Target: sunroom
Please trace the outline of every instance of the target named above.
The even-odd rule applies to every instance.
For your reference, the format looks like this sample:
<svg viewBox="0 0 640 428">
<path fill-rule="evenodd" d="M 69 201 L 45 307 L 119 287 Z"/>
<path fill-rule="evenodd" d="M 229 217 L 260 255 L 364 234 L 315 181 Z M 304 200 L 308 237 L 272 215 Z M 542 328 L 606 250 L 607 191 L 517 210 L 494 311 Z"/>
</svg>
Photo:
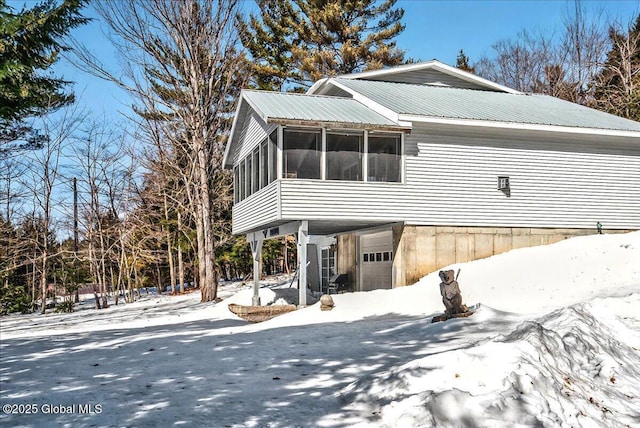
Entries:
<svg viewBox="0 0 640 428">
<path fill-rule="evenodd" d="M 390 193 L 404 186 L 404 137 L 411 125 L 394 121 L 351 98 L 347 98 L 249 91 L 243 91 L 238 107 L 230 142 L 227 146 L 224 163 L 226 168 L 233 169 L 234 185 L 233 233 L 246 235 L 252 246 L 257 269 L 262 240 L 292 234 L 298 238 L 299 260 L 308 260 L 307 245 L 315 240 L 326 244 L 339 233 L 358 230 L 375 230 L 399 222 L 397 215 L 378 211 L 375 206 Z M 322 273 L 325 266 L 308 262 Z M 306 283 L 304 268 L 300 273 L 300 283 Z M 319 260 L 326 251 L 319 246 L 318 253 Z"/>
<path fill-rule="evenodd" d="M 278 179 L 333 180 L 341 181 L 402 183 L 402 133 L 318 127 L 290 127 L 281 125 L 276 127 L 265 140 L 234 165 L 234 202 L 239 203 Z"/>
</svg>

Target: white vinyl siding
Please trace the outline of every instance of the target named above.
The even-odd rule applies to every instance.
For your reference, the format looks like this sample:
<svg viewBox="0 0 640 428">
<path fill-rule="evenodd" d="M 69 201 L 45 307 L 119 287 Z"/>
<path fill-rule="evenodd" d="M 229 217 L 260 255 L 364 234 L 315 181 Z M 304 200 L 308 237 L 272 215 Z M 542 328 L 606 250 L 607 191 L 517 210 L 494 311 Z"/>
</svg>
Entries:
<svg viewBox="0 0 640 428">
<path fill-rule="evenodd" d="M 242 233 L 255 228 L 258 225 L 265 225 L 276 221 L 280 218 L 279 209 L 279 190 L 280 180 L 270 184 L 258 192 L 250 196 L 244 200 L 234 205 L 232 213 L 233 216 L 232 229 L 233 234 Z"/>
<path fill-rule="evenodd" d="M 267 124 L 254 113 L 252 113 L 245 121 L 245 125 L 243 128 L 240 140 L 242 144 L 237 152 L 237 158 L 233 161 L 235 162 L 246 157 L 267 137 L 269 133 L 275 126 L 269 125 Z"/>
<path fill-rule="evenodd" d="M 369 77 L 365 80 L 379 80 L 391 82 L 414 84 L 423 84 L 440 85 L 457 88 L 465 89 L 488 90 L 487 87 L 473 82 L 467 81 L 458 77 L 454 76 L 435 70 L 414 70 L 408 72 L 392 74 L 376 77 Z"/>
<path fill-rule="evenodd" d="M 402 220 L 404 216 L 401 210 L 393 208 L 406 203 L 406 197 L 401 184 L 395 183 L 370 183 L 353 181 L 313 180 L 286 180 L 281 183 L 282 217 L 287 220 L 302 219 L 307 219 L 341 221 L 349 219 L 356 220 L 364 219 L 372 221 L 394 222 Z"/>
<path fill-rule="evenodd" d="M 630 155 L 610 153 L 583 153 L 574 151 L 584 143 L 555 142 L 535 143 L 529 141 L 487 140 L 471 137 L 459 137 L 430 134 L 415 128 L 411 136 L 406 137 L 406 184 L 303 181 L 287 182 L 282 188 L 282 216 L 287 219 L 339 220 L 349 218 L 376 221 L 404 221 L 409 224 L 465 226 L 577 228 L 593 228 L 598 221 L 612 229 L 640 229 L 640 147 L 632 151 L 630 145 L 625 149 Z M 498 176 L 510 176 L 510 196 L 498 190 L 496 185 Z"/>
<path fill-rule="evenodd" d="M 417 225 L 557 228 L 594 228 L 598 220 L 607 229 L 640 229 L 640 144 L 629 138 L 610 139 L 604 143 L 601 137 L 586 136 L 560 137 L 549 134 L 542 136 L 533 132 L 516 140 L 514 134 L 503 131 L 500 136 L 479 130 L 457 135 L 433 130 L 417 123 L 411 134 L 405 137 L 404 183 L 365 182 L 308 180 L 281 180 L 279 197 L 280 209 L 278 221 L 307 220 L 398 222 Z M 242 226 L 236 223 L 236 214 L 248 209 L 234 209 L 234 232 L 268 226 L 259 208 L 251 208 L 257 215 L 251 220 L 246 215 Z M 509 176 L 510 194 L 497 190 L 497 179 L 504 176 Z M 253 196 L 240 204 L 251 203 Z"/>
<path fill-rule="evenodd" d="M 422 203 L 406 210 L 406 220 L 414 224 L 572 228 L 594 228 L 597 220 L 611 228 L 640 228 L 640 145 L 625 144 L 626 155 L 618 154 L 623 147 L 597 143 L 598 137 L 590 137 L 596 143 L 589 143 L 584 136 L 574 141 L 519 141 L 429 134 L 417 128 L 407 140 L 407 151 L 414 144 L 417 154 L 406 158 L 407 191 Z M 508 176 L 510 183 L 509 196 L 495 188 L 498 176 Z"/>
</svg>

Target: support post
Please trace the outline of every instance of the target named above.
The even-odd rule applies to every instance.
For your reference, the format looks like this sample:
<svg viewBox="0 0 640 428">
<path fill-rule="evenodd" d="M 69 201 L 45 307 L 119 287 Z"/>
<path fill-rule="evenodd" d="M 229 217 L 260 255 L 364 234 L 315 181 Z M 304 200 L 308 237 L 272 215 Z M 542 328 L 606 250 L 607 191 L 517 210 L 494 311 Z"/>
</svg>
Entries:
<svg viewBox="0 0 640 428">
<path fill-rule="evenodd" d="M 253 264 L 253 289 L 252 306 L 259 306 L 261 302 L 260 301 L 259 292 L 260 266 L 261 252 L 263 240 L 255 236 L 250 242 L 252 254 Z"/>
<path fill-rule="evenodd" d="M 298 267 L 299 289 L 299 306 L 303 307 L 307 305 L 307 245 L 309 242 L 308 225 L 308 221 L 305 220 L 300 222 L 298 233 L 297 245 L 299 266 Z"/>
</svg>

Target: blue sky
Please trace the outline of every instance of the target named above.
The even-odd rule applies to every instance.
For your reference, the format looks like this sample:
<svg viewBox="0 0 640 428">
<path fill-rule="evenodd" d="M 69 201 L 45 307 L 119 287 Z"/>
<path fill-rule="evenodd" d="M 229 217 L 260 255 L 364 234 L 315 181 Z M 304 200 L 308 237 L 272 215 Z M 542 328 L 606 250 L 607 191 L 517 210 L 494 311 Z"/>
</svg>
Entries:
<svg viewBox="0 0 640 428">
<path fill-rule="evenodd" d="M 472 1 L 398 0 L 398 6 L 404 8 L 406 29 L 397 39 L 398 47 L 406 51 L 406 57 L 424 60 L 437 59 L 451 65 L 455 64 L 456 57 L 460 49 L 464 49 L 473 64 L 483 55 L 490 53 L 491 45 L 502 39 L 513 37 L 521 30 L 543 31 L 547 35 L 559 34 L 563 20 L 573 6 L 573 2 L 561 0 L 515 1 Z M 128 110 L 129 101 L 127 95 L 113 85 L 78 71 L 68 64 L 62 62 L 56 65 L 56 73 L 69 80 L 77 82 L 75 86 L 77 97 L 97 115 L 104 113 L 109 117 L 118 118 L 116 111 Z M 602 14 L 602 20 L 607 22 L 614 18 L 626 24 L 640 12 L 640 0 L 620 0 L 598 1 L 583 1 L 586 11 L 591 15 Z M 117 65 L 114 61 L 114 51 L 102 34 L 100 21 L 96 21 L 74 31 L 74 35 L 106 63 L 117 69 Z M 252 0 L 245 0 L 243 7 L 247 10 L 256 10 Z M 23 2 L 11 2 L 15 5 Z"/>
<path fill-rule="evenodd" d="M 543 31 L 547 35 L 558 34 L 563 24 L 563 20 L 574 6 L 573 2 L 561 0 L 515 1 L 472 1 L 399 0 L 398 4 L 405 9 L 406 30 L 398 39 L 398 46 L 406 50 L 409 57 L 426 60 L 435 58 L 450 65 L 455 65 L 456 57 L 460 49 L 464 49 L 473 64 L 484 54 L 489 54 L 491 45 L 502 39 L 514 37 L 521 30 Z M 640 12 L 640 1 L 611 0 L 607 1 L 584 1 L 583 3 L 589 15 L 596 16 L 600 13 L 604 22 L 608 22 L 610 18 L 626 23 Z"/>
</svg>

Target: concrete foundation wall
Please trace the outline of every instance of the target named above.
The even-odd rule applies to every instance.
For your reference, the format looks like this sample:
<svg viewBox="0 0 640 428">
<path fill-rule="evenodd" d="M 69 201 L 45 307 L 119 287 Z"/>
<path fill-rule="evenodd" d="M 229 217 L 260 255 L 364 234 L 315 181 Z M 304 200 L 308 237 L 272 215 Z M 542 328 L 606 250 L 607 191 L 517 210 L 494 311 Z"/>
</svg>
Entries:
<svg viewBox="0 0 640 428">
<path fill-rule="evenodd" d="M 393 227 L 394 254 L 393 269 L 393 287 L 413 284 L 426 275 L 449 265 L 484 258 L 514 249 L 554 243 L 570 237 L 594 234 L 596 230 L 582 229 L 501 228 L 419 226 L 406 225 Z M 616 231 L 613 233 L 623 233 L 629 231 Z"/>
</svg>

